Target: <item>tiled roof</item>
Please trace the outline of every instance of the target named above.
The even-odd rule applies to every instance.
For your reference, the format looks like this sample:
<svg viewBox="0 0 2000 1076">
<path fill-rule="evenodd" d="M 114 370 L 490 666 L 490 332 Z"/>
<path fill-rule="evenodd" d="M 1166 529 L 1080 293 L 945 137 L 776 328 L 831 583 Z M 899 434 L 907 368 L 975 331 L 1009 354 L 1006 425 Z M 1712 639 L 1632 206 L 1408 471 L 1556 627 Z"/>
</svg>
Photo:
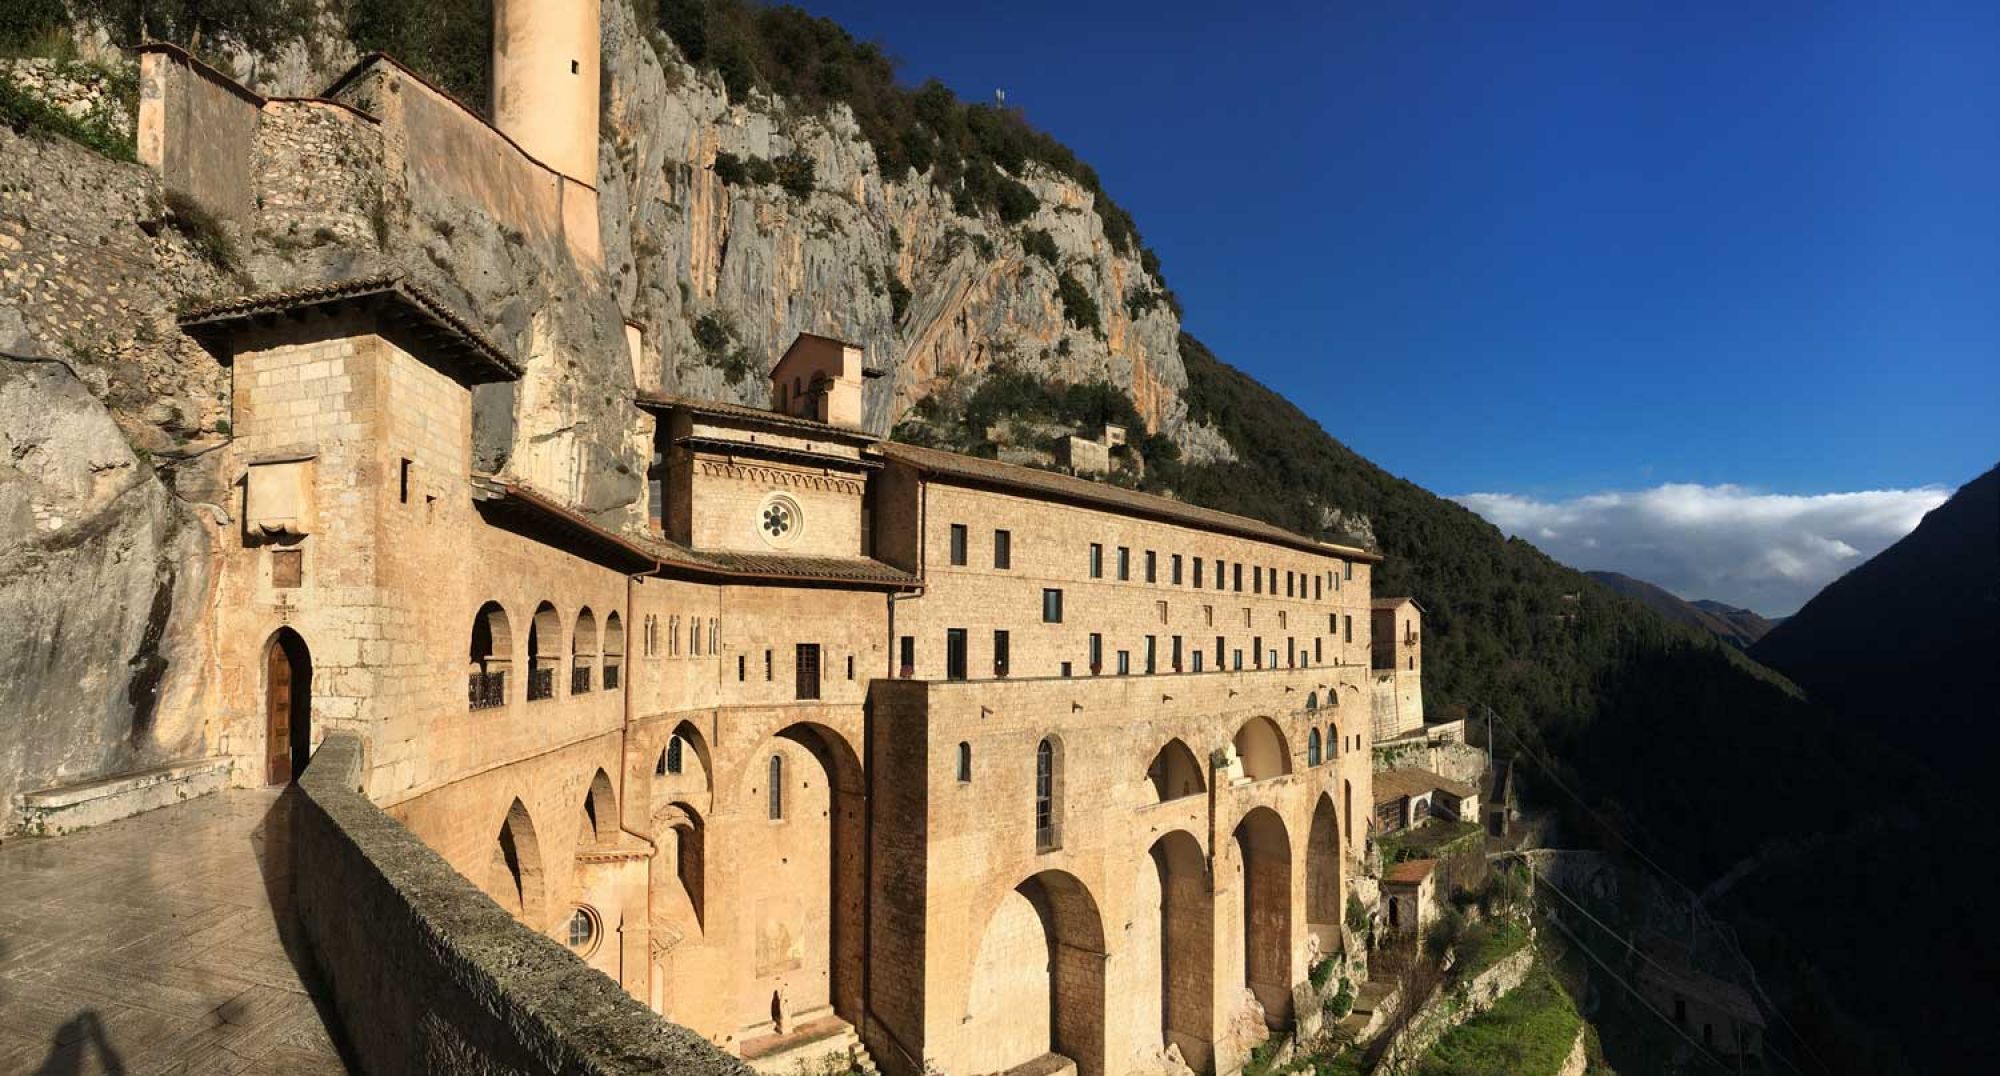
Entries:
<svg viewBox="0 0 2000 1076">
<path fill-rule="evenodd" d="M 179 318 L 182 329 L 198 337 L 223 335 L 245 324 L 312 309 L 364 302 L 383 302 L 393 309 L 403 322 L 428 337 L 445 358 L 457 361 L 475 382 L 519 379 L 523 368 L 473 324 L 429 290 L 398 271 L 366 277 L 335 281 L 285 291 L 250 294 L 193 308 Z"/>
<path fill-rule="evenodd" d="M 1309 552 L 1374 563 L 1382 559 L 1379 554 L 1353 547 L 1324 543 L 1254 519 L 1195 506 L 1180 501 L 1063 474 L 902 443 L 885 442 L 876 447 L 880 455 L 934 475 L 1087 505 L 1280 544 Z"/>
<path fill-rule="evenodd" d="M 1383 804 L 1408 796 L 1420 795 L 1436 790 L 1442 790 L 1461 799 L 1474 795 L 1474 790 L 1470 785 L 1427 771 L 1411 768 L 1397 768 L 1375 772 L 1372 777 L 1374 803 Z"/>
<path fill-rule="evenodd" d="M 1407 603 L 1415 606 L 1422 612 L 1422 607 L 1413 597 L 1404 596 L 1400 597 L 1381 597 L 1372 599 L 1371 604 L 1372 609 L 1384 610 L 1393 609 Z"/>
<path fill-rule="evenodd" d="M 833 582 L 873 587 L 910 588 L 918 583 L 914 576 L 872 558 L 693 550 L 657 537 L 640 538 L 619 534 L 594 523 L 577 510 L 513 479 L 489 475 L 473 476 L 474 495 L 483 511 L 509 522 L 533 523 L 557 541 L 621 570 L 636 571 L 671 569 L 728 579 L 809 583 Z"/>
<path fill-rule="evenodd" d="M 839 426 L 757 407 L 719 401 L 703 400 L 667 394 L 641 393 L 634 398 L 637 406 L 649 410 L 685 410 L 695 414 L 715 416 L 794 430 L 816 437 L 864 443 L 872 443 L 880 439 L 862 430 Z"/>
<path fill-rule="evenodd" d="M 1433 859 L 1420 859 L 1400 862 L 1386 869 L 1383 875 L 1383 883 L 1388 884 L 1417 884 L 1430 877 L 1437 865 L 1437 861 Z"/>
</svg>

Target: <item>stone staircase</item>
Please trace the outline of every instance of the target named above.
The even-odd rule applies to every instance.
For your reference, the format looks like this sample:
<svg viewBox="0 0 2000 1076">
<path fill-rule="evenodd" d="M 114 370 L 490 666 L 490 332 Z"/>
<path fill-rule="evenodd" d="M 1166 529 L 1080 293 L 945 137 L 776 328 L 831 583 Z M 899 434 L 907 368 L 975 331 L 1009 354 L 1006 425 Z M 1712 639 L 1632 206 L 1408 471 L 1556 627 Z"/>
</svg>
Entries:
<svg viewBox="0 0 2000 1076">
<path fill-rule="evenodd" d="M 772 1076 L 879 1076 L 876 1063 L 852 1026 L 838 1017 L 829 1016 L 807 1023 L 791 1032 L 745 1043 L 742 1058 L 756 1073 Z"/>
</svg>

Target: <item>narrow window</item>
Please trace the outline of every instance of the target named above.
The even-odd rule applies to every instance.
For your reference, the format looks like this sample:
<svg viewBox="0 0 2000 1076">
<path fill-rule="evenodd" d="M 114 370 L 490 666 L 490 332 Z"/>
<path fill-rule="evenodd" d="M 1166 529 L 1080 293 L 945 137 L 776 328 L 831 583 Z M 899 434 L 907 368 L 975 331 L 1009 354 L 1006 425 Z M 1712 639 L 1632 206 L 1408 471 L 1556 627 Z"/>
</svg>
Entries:
<svg viewBox="0 0 2000 1076">
<path fill-rule="evenodd" d="M 1240 593 L 1243 589 L 1243 564 L 1239 562 L 1234 564 L 1232 569 L 1233 581 L 1233 591 Z"/>
<path fill-rule="evenodd" d="M 1197 649 L 1192 652 L 1192 671 L 1196 673 L 1200 673 L 1204 671 L 1204 652 Z"/>
<path fill-rule="evenodd" d="M 768 818 L 775 821 L 783 819 L 783 756 L 772 755 L 769 760 L 767 769 L 768 793 Z"/>
<path fill-rule="evenodd" d="M 1253 585 L 1252 590 L 1254 594 L 1261 594 L 1263 591 L 1263 571 L 1261 566 L 1253 566 L 1252 575 L 1252 581 Z"/>
<path fill-rule="evenodd" d="M 1203 605 L 1203 610 L 1204 626 L 1210 627 L 1214 626 L 1214 609 L 1213 605 Z"/>
<path fill-rule="evenodd" d="M 1159 621 L 1162 625 L 1169 622 L 1169 607 L 1168 602 L 1162 600 L 1155 603 Z"/>
<path fill-rule="evenodd" d="M 1042 619 L 1044 623 L 1061 623 L 1063 619 L 1063 592 L 1059 589 L 1043 589 L 1042 596 Z"/>
<path fill-rule="evenodd" d="M 963 524 L 953 524 L 950 526 L 949 543 L 950 565 L 955 566 L 966 566 L 968 558 L 968 527 Z"/>
<path fill-rule="evenodd" d="M 1263 660 L 1264 654 L 1261 636 L 1254 636 L 1252 642 L 1253 659 L 1257 668 L 1264 668 Z"/>
<path fill-rule="evenodd" d="M 899 677 L 908 679 L 914 675 L 915 653 L 915 640 L 913 636 L 904 635 L 899 639 Z"/>
<path fill-rule="evenodd" d="M 1204 576 L 1203 557 L 1192 557 L 1192 585 L 1199 590 L 1204 584 Z"/>
<path fill-rule="evenodd" d="M 1282 629 L 1287 628 L 1287 611 L 1280 609 L 1277 614 L 1278 626 Z"/>
<path fill-rule="evenodd" d="M 1323 648 L 1323 637 L 1314 637 L 1314 652 L 1313 661 L 1316 666 L 1324 663 Z"/>
<path fill-rule="evenodd" d="M 1320 731 L 1316 728 L 1309 731 L 1307 746 L 1307 765 L 1316 766 L 1322 762 L 1321 753 L 1322 744 Z"/>
<path fill-rule="evenodd" d="M 993 565 L 995 569 L 1005 570 L 1011 568 L 1011 532 L 1007 530 L 994 530 Z"/>
<path fill-rule="evenodd" d="M 1101 633 L 1090 633 L 1088 643 L 1089 648 L 1088 659 L 1090 671 L 1094 676 L 1102 672 L 1102 658 L 1103 642 Z"/>
<path fill-rule="evenodd" d="M 1126 676 L 1130 674 L 1130 656 L 1129 651 L 1121 649 L 1116 652 L 1116 675 L 1121 676 Z"/>
<path fill-rule="evenodd" d="M 1144 563 L 1145 583 L 1157 583 L 1157 561 L 1156 552 L 1147 549 L 1144 553 Z"/>
<path fill-rule="evenodd" d="M 1183 581 L 1183 556 L 1177 553 L 1170 556 L 1170 581 L 1172 585 L 1181 585 Z"/>
<path fill-rule="evenodd" d="M 994 630 L 993 635 L 994 677 L 1003 678 L 1009 674 L 1010 652 L 1010 636 L 1007 630 Z"/>
<path fill-rule="evenodd" d="M 1226 668 L 1226 638 L 1219 634 L 1215 639 L 1215 658 L 1218 670 Z"/>
<path fill-rule="evenodd" d="M 968 742 L 961 742 L 957 745 L 956 762 L 956 780 L 961 783 L 969 783 L 971 779 L 971 749 Z"/>
<path fill-rule="evenodd" d="M 767 682 L 774 680 L 774 673 L 773 650 L 767 648 L 764 652 L 764 666 L 765 678 Z"/>
<path fill-rule="evenodd" d="M 967 679 L 967 631 L 961 628 L 947 629 L 946 649 L 947 653 L 947 679 L 957 681 Z"/>
<path fill-rule="evenodd" d="M 747 656 L 739 653 L 738 674 L 739 682 L 743 682 L 747 680 Z"/>
<path fill-rule="evenodd" d="M 1243 653 L 1241 648 L 1236 648 L 1232 651 L 1233 667 L 1234 671 L 1241 671 L 1243 667 Z"/>
<path fill-rule="evenodd" d="M 1171 639 L 1171 669 L 1177 673 L 1183 671 L 1183 637 L 1175 634 Z"/>
<path fill-rule="evenodd" d="M 854 656 L 851 654 L 846 657 L 845 666 L 846 679 L 850 682 L 854 680 L 855 660 Z"/>
<path fill-rule="evenodd" d="M 1151 675 L 1157 672 L 1156 662 L 1157 658 L 1157 637 L 1149 634 L 1145 639 L 1145 659 L 1144 670 L 1146 674 Z"/>
<path fill-rule="evenodd" d="M 399 499 L 401 503 L 407 504 L 409 499 L 413 464 L 412 460 L 405 458 L 400 460 L 399 475 Z"/>
<path fill-rule="evenodd" d="M 1037 747 L 1034 804 L 1037 851 L 1048 851 L 1060 847 L 1058 791 L 1059 787 L 1058 761 L 1053 741 L 1045 738 Z"/>
<path fill-rule="evenodd" d="M 683 773 L 684 759 L 683 754 L 684 750 L 682 738 L 677 735 L 670 738 L 665 757 L 665 773 L 675 775 Z"/>
<path fill-rule="evenodd" d="M 1353 578 L 1353 562 L 1343 562 L 1344 568 L 1344 575 L 1347 580 L 1351 581 Z"/>
<path fill-rule="evenodd" d="M 1095 579 L 1103 577 L 1103 546 L 1098 543 L 1091 543 L 1089 551 L 1089 577 Z"/>
<path fill-rule="evenodd" d="M 1318 601 L 1323 600 L 1323 578 L 1316 575 L 1313 581 L 1314 585 L 1313 590 L 1313 600 Z"/>
<path fill-rule="evenodd" d="M 796 698 L 800 700 L 816 700 L 821 697 L 820 648 L 818 644 L 803 643 L 795 645 L 795 662 Z"/>
<path fill-rule="evenodd" d="M 1344 616 L 1344 642 L 1348 643 L 1352 643 L 1353 639 L 1353 619 L 1351 615 Z"/>
<path fill-rule="evenodd" d="M 1117 581 L 1130 581 L 1130 548 L 1120 546 L 1117 550 Z"/>
<path fill-rule="evenodd" d="M 1296 667 L 1297 662 L 1296 639 L 1291 637 L 1287 637 L 1287 645 L 1286 649 L 1287 657 L 1287 667 Z"/>
<path fill-rule="evenodd" d="M 709 621 L 709 655 L 719 654 L 719 618 L 711 617 Z"/>
</svg>

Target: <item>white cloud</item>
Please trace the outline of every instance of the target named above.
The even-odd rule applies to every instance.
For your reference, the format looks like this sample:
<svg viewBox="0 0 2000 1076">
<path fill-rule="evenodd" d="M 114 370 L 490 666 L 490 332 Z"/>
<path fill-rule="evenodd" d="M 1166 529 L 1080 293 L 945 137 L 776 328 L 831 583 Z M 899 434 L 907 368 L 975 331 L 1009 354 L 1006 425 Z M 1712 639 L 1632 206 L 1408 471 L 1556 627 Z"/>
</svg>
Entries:
<svg viewBox="0 0 2000 1076">
<path fill-rule="evenodd" d="M 1789 615 L 1825 585 L 1910 532 L 1926 512 L 1945 502 L 1952 491 L 1941 487 L 1802 495 L 1768 494 L 1732 485 L 1671 484 L 1634 492 L 1606 492 L 1552 502 L 1503 493 L 1474 493 L 1453 498 L 1510 534 L 1524 536 L 1557 559 L 1580 569 L 1617 571 L 1657 584 L 1686 599 L 1710 598 L 1773 615 Z"/>
</svg>

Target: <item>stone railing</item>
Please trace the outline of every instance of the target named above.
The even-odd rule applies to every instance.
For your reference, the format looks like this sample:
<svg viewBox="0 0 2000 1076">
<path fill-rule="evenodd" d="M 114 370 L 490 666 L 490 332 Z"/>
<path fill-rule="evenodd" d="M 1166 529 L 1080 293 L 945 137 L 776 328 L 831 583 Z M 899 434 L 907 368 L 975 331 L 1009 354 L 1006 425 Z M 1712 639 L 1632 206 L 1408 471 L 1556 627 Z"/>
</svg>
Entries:
<svg viewBox="0 0 2000 1076">
<path fill-rule="evenodd" d="M 328 735 L 300 782 L 301 799 L 292 812 L 292 872 L 297 920 L 357 1065 L 374 1074 L 435 1073 L 611 1074 L 668 1072 L 690 1076 L 748 1076 L 749 1068 L 691 1031 L 668 1023 L 557 943 L 526 928 L 451 868 L 441 857 L 357 791 L 362 779 L 362 744 L 352 733 Z"/>
</svg>

